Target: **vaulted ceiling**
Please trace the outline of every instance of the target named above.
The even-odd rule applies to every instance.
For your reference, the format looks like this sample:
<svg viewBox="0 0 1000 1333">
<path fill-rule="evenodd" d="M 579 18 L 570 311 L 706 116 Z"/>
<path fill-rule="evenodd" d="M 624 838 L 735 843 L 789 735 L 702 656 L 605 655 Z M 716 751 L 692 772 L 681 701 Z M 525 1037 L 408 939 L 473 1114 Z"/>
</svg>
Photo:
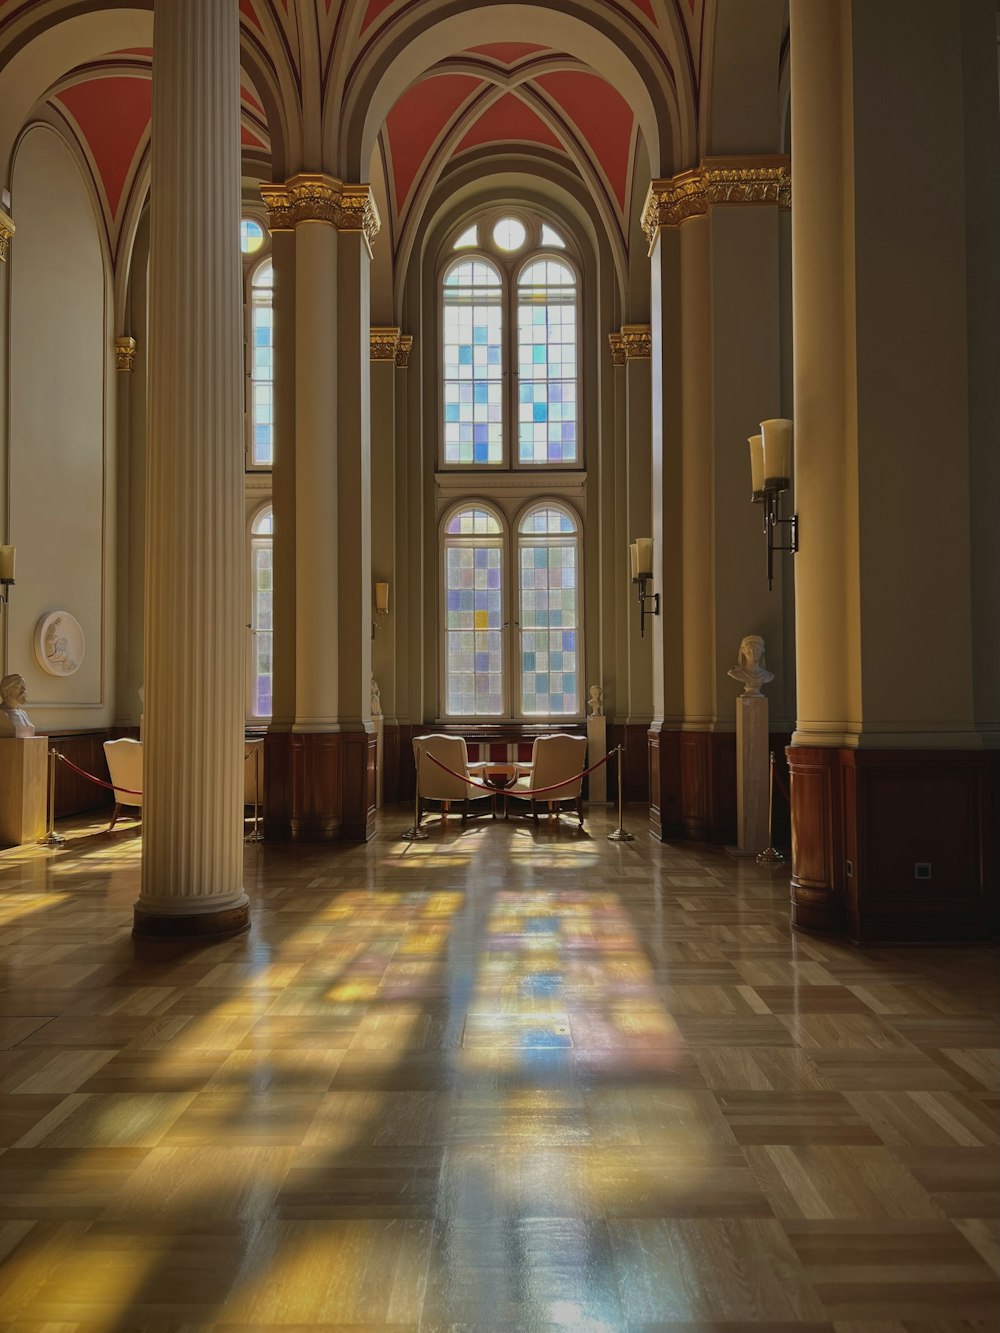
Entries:
<svg viewBox="0 0 1000 1333">
<path fill-rule="evenodd" d="M 640 120 L 614 79 L 577 55 L 536 41 L 515 26 L 510 39 L 442 50 L 419 67 L 387 111 L 377 142 L 385 173 L 391 237 L 400 237 L 441 175 L 464 160 L 499 153 L 520 155 L 528 169 L 543 174 L 554 162 L 580 174 L 625 238 Z M 333 87 L 349 91 L 378 51 L 394 52 L 394 43 L 411 40 L 418 21 L 425 29 L 452 12 L 445 0 L 239 0 L 244 50 L 262 88 L 245 71 L 241 111 L 246 176 L 269 177 L 275 106 L 296 99 L 301 120 L 308 79 L 319 80 L 321 102 Z M 152 50 L 147 46 L 128 46 L 66 70 L 42 99 L 47 114 L 71 133 L 93 175 L 113 251 L 125 216 L 147 182 L 151 103 Z M 612 37 L 625 34 L 672 85 L 680 76 L 697 87 L 706 12 L 713 0 L 581 0 L 572 8 L 602 19 Z M 54 17 L 77 8 L 70 0 L 0 0 L 0 53 L 9 34 L 13 42 L 40 5 Z M 133 0 L 137 9 L 149 9 L 153 0 Z M 536 6 L 539 11 L 565 8 L 554 3 Z"/>
</svg>

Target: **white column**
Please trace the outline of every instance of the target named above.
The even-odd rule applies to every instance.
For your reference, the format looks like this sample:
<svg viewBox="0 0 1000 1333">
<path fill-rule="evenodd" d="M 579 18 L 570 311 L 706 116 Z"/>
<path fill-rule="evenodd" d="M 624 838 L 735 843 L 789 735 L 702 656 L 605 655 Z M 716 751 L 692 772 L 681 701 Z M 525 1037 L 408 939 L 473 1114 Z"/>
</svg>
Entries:
<svg viewBox="0 0 1000 1333">
<path fill-rule="evenodd" d="M 135 910 L 135 934 L 180 936 L 230 933 L 247 928 L 250 907 L 242 885 L 243 695 L 242 536 L 242 327 L 238 229 L 240 213 L 239 42 L 237 0 L 157 0 L 154 17 L 154 73 L 152 149 L 145 666 L 146 693 L 142 889 Z"/>
</svg>

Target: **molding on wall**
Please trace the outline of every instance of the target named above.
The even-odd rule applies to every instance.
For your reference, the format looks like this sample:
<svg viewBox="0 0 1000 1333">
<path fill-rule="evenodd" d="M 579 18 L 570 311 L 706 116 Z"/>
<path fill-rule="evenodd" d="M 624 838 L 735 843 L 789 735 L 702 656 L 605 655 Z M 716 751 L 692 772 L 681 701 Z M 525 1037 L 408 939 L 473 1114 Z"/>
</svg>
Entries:
<svg viewBox="0 0 1000 1333">
<path fill-rule="evenodd" d="M 608 341 L 611 354 L 612 364 L 616 367 L 624 366 L 626 362 L 626 354 L 623 336 L 621 332 L 613 332 L 608 334 Z"/>
</svg>

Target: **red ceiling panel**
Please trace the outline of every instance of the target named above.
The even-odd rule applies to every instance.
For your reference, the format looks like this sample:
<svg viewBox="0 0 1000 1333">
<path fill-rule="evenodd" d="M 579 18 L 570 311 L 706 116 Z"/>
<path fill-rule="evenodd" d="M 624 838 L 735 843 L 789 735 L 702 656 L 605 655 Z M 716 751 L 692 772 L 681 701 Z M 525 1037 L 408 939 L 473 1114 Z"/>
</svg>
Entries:
<svg viewBox="0 0 1000 1333">
<path fill-rule="evenodd" d="M 507 93 L 491 105 L 478 119 L 462 140 L 456 151 L 461 151 L 488 143 L 514 141 L 527 141 L 561 149 L 564 145 L 533 110 L 514 94 Z"/>
<path fill-rule="evenodd" d="M 388 8 L 394 3 L 394 0 L 370 0 L 360 32 L 364 32 L 368 27 L 372 23 Z M 327 0 L 327 6 L 328 12 L 330 7 L 330 0 Z"/>
<path fill-rule="evenodd" d="M 652 5 L 652 0 L 632 0 L 632 3 L 639 9 L 655 24 L 656 18 Z M 688 2 L 693 4 L 694 0 Z"/>
<path fill-rule="evenodd" d="M 103 183 L 112 216 L 116 216 L 128 173 L 151 116 L 151 79 L 112 76 L 87 81 L 63 90 L 57 96 L 75 120 L 86 140 Z"/>
<path fill-rule="evenodd" d="M 240 12 L 250 19 L 259 30 L 263 31 L 259 18 L 253 6 L 252 0 L 240 0 L 239 6 Z"/>
<path fill-rule="evenodd" d="M 398 100 L 387 117 L 386 124 L 392 160 L 397 208 L 402 208 L 419 170 L 442 130 L 462 103 L 481 85 L 483 81 L 467 75 L 444 75 L 424 79 L 411 86 Z"/>
<path fill-rule="evenodd" d="M 585 71 L 562 71 L 538 76 L 535 81 L 559 106 L 574 125 L 598 160 L 623 210 L 626 202 L 633 124 L 633 116 L 630 106 L 616 89 L 600 76 Z"/>
</svg>

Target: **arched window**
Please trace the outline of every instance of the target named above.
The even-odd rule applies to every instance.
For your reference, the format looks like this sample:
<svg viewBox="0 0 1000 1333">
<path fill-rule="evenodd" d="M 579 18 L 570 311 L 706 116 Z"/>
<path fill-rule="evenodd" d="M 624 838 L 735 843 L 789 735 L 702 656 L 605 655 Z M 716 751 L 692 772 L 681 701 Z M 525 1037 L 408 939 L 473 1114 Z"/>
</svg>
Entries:
<svg viewBox="0 0 1000 1333">
<path fill-rule="evenodd" d="M 481 259 L 459 259 L 445 271 L 443 286 L 444 454 L 446 463 L 499 465 L 503 460 L 503 377 L 502 354 L 503 321 L 501 276 L 493 264 Z"/>
<path fill-rule="evenodd" d="M 249 463 L 256 467 L 270 467 L 273 463 L 274 433 L 274 360 L 273 317 L 273 268 L 270 260 L 265 260 L 254 272 L 251 287 L 249 322 L 250 351 L 249 360 L 250 394 L 249 417 Z"/>
<path fill-rule="evenodd" d="M 564 506 L 544 501 L 528 509 L 518 523 L 517 544 L 518 549 L 520 710 L 525 717 L 580 714 L 580 669 L 579 528 L 576 519 Z"/>
<path fill-rule="evenodd" d="M 578 363 L 579 281 L 564 238 L 552 225 L 530 215 L 499 211 L 461 228 L 450 245 L 459 254 L 446 265 L 442 277 L 442 443 L 440 459 L 442 467 L 579 467 L 584 459 L 579 437 L 579 374 Z"/>
<path fill-rule="evenodd" d="M 471 505 L 454 511 L 444 525 L 444 713 L 451 717 L 497 717 L 505 714 L 505 673 L 503 558 L 504 534 L 499 517 L 489 508 Z"/>
<path fill-rule="evenodd" d="M 272 691 L 273 669 L 272 648 L 273 630 L 273 511 L 269 504 L 258 512 L 251 525 L 250 552 L 250 631 L 248 716 L 257 719 L 269 718 L 272 713 Z"/>
<path fill-rule="evenodd" d="M 577 284 L 574 272 L 564 261 L 544 258 L 529 262 L 521 271 L 517 286 L 519 409 L 518 459 L 522 464 L 543 463 L 563 465 L 578 461 L 577 434 Z"/>
<path fill-rule="evenodd" d="M 552 500 L 536 501 L 524 511 L 512 534 L 497 511 L 484 500 L 466 500 L 450 511 L 443 524 L 443 715 L 450 718 L 487 717 L 533 718 L 578 717 L 581 711 L 580 577 L 580 525 L 570 508 Z M 504 575 L 508 567 L 518 572 L 510 587 Z"/>
</svg>

